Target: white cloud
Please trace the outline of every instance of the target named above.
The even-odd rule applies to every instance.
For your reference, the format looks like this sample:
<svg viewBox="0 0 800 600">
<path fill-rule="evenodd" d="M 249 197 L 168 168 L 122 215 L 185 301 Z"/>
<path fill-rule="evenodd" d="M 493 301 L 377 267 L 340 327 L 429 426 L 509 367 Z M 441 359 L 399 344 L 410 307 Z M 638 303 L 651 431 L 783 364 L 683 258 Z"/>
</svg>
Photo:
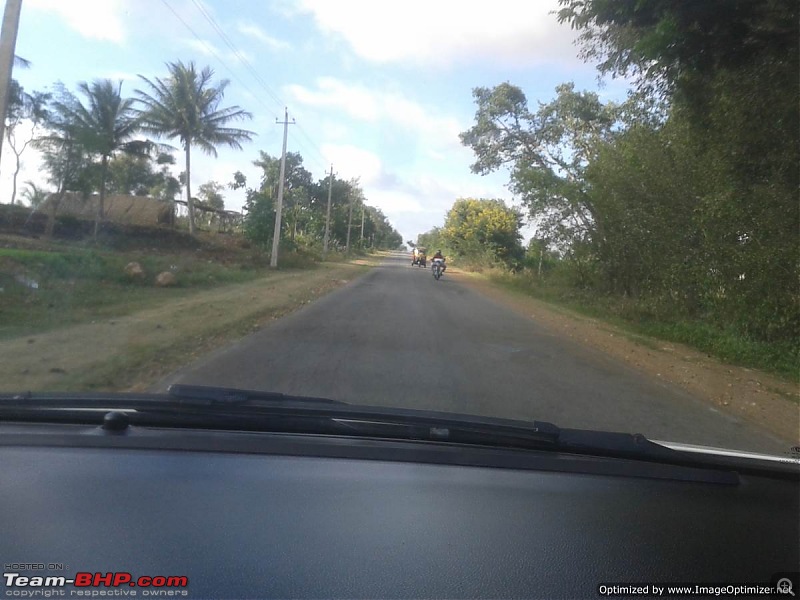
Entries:
<svg viewBox="0 0 800 600">
<path fill-rule="evenodd" d="M 188 38 L 181 40 L 181 43 L 192 50 L 204 56 L 212 56 L 220 54 L 218 49 L 210 42 L 206 40 Z"/>
<path fill-rule="evenodd" d="M 335 140 L 342 140 L 350 137 L 351 133 L 349 128 L 344 124 L 331 120 L 324 120 L 319 129 L 321 133 L 322 139 Z"/>
<path fill-rule="evenodd" d="M 273 50 L 281 50 L 290 48 L 290 44 L 269 35 L 256 25 L 245 23 L 240 23 L 237 28 L 240 33 L 252 37 Z"/>
<path fill-rule="evenodd" d="M 382 175 L 384 168 L 382 162 L 378 156 L 371 152 L 350 144 L 323 144 L 320 150 L 327 163 L 334 163 L 334 171 L 339 179 L 349 179 L 358 177 L 363 187 L 369 186 L 378 182 Z"/>
<path fill-rule="evenodd" d="M 219 48 L 209 41 L 204 39 L 190 38 L 186 38 L 180 41 L 185 46 L 197 53 L 206 57 L 214 57 L 221 60 L 239 63 L 253 63 L 253 55 L 246 51 L 238 49 L 236 53 L 232 51 L 228 52 L 222 52 Z"/>
<path fill-rule="evenodd" d="M 126 38 L 126 32 L 123 23 L 123 16 L 126 12 L 126 0 L 25 0 L 21 19 L 25 18 L 25 14 L 28 9 L 55 13 L 65 21 L 69 27 L 73 29 L 86 38 L 122 43 Z"/>
<path fill-rule="evenodd" d="M 458 62 L 482 62 L 493 65 L 528 66 L 544 63 L 578 62 L 573 42 L 576 34 L 566 25 L 560 25 L 551 11 L 558 9 L 558 0 L 494 0 L 489 4 L 469 2 L 432 2 L 425 0 L 366 2 L 359 0 L 344 0 L 337 2 L 326 0 L 302 0 L 301 9 L 312 14 L 319 28 L 324 31 L 342 37 L 358 55 L 367 60 L 379 63 L 411 61 L 418 64 L 443 66 Z"/>
<path fill-rule="evenodd" d="M 333 108 L 346 114 L 353 119 L 372 123 L 387 122 L 397 127 L 400 132 L 414 132 L 429 147 L 452 151 L 462 148 L 457 134 L 464 129 L 455 118 L 437 113 L 397 93 L 380 90 L 373 90 L 358 84 L 351 84 L 332 77 L 322 77 L 317 80 L 316 89 L 294 84 L 284 87 L 285 94 L 304 105 L 319 108 Z"/>
</svg>

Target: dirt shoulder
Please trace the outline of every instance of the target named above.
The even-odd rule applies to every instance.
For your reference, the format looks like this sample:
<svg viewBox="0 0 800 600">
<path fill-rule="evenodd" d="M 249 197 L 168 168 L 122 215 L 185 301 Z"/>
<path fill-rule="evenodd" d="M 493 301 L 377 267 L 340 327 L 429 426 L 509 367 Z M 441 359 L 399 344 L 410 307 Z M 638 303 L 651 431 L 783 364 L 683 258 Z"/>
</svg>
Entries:
<svg viewBox="0 0 800 600">
<path fill-rule="evenodd" d="M 505 289 L 482 276 L 453 270 L 453 277 L 463 284 L 533 320 L 550 330 L 600 350 L 610 356 L 622 361 L 646 374 L 682 388 L 720 411 L 757 424 L 778 436 L 800 444 L 800 391 L 797 384 L 757 370 L 725 364 L 707 354 L 683 345 L 634 334 L 599 320 L 586 317 L 526 295 Z"/>
<path fill-rule="evenodd" d="M 118 318 L 98 320 L 43 333 L 23 336 L 0 341 L 0 377 L 5 391 L 48 390 L 144 390 L 168 373 L 219 346 L 235 340 L 341 286 L 367 272 L 372 261 L 364 260 L 358 263 L 324 263 L 315 269 L 271 273 L 249 282 L 202 290 L 180 298 L 170 298 L 155 306 Z"/>
</svg>

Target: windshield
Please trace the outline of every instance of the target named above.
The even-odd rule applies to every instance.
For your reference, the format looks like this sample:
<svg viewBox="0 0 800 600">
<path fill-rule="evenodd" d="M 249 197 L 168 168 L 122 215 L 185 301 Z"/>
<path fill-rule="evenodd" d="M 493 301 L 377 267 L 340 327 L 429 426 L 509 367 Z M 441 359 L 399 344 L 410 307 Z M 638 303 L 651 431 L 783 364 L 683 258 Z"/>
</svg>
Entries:
<svg viewBox="0 0 800 600">
<path fill-rule="evenodd" d="M 161 0 L 7 0 L 0 49 L 0 97 L 7 95 L 0 170 L 0 392 L 97 391 L 164 392 L 172 383 L 219 386 L 334 399 L 347 403 L 549 422 L 564 428 L 640 433 L 653 440 L 781 454 L 799 444 L 798 367 L 800 356 L 798 158 L 798 4 L 794 2 L 608 2 L 596 0 L 505 1 L 491 3 L 405 2 Z"/>
</svg>

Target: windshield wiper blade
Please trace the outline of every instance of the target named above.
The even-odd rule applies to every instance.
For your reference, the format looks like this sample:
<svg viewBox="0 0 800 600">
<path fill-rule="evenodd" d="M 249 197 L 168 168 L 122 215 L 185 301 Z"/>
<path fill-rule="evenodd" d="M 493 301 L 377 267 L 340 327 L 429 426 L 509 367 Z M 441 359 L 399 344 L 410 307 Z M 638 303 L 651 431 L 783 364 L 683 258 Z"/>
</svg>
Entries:
<svg viewBox="0 0 800 600">
<path fill-rule="evenodd" d="M 42 418 L 54 415 L 54 411 L 64 414 L 64 410 L 128 410 L 142 413 L 172 415 L 168 419 L 223 418 L 247 417 L 256 420 L 262 418 L 305 419 L 312 423 L 316 419 L 334 420 L 353 434 L 401 439 L 486 445 L 511 448 L 556 448 L 560 429 L 551 423 L 522 421 L 434 411 L 388 407 L 351 405 L 338 400 L 230 388 L 176 384 L 169 387 L 167 394 L 115 393 L 52 393 L 0 394 L 0 419 L 35 414 Z"/>
<path fill-rule="evenodd" d="M 326 398 L 290 395 L 276 392 L 267 392 L 234 388 L 180 384 L 171 384 L 167 390 L 167 395 L 181 405 L 204 406 L 247 406 L 268 403 L 287 403 L 304 402 L 334 405 L 346 405 L 346 402 Z"/>
<path fill-rule="evenodd" d="M 284 405 L 319 406 L 347 406 L 344 402 L 332 399 L 291 395 L 279 393 L 218 387 L 175 384 L 168 388 L 167 394 L 158 393 L 104 392 L 29 392 L 10 394 L 0 394 L 0 408 L 40 409 L 95 408 L 142 410 L 183 410 L 193 407 L 200 409 L 234 409 L 238 407 L 279 407 Z"/>
<path fill-rule="evenodd" d="M 517 420 L 405 408 L 354 405 L 336 400 L 230 388 L 177 384 L 169 387 L 168 394 L 102 393 L 74 393 L 0 394 L 0 420 L 34 417 L 40 420 L 90 418 L 85 411 L 121 410 L 132 411 L 131 418 L 142 422 L 190 426 L 201 422 L 221 428 L 241 428 L 243 423 L 253 430 L 287 429 L 290 425 L 294 431 L 337 433 L 379 438 L 473 445 L 522 450 L 545 450 L 577 455 L 600 456 L 677 464 L 715 463 L 708 458 L 683 453 L 653 442 L 640 434 L 559 428 L 550 422 Z"/>
<path fill-rule="evenodd" d="M 540 421 L 525 421 L 436 411 L 389 407 L 352 405 L 332 399 L 291 395 L 274 392 L 212 386 L 172 384 L 165 394 L 97 393 L 30 393 L 12 396 L 0 394 L 0 409 L 8 416 L 11 408 L 22 412 L 73 409 L 124 410 L 145 411 L 152 414 L 169 413 L 194 419 L 202 415 L 220 419 L 225 415 L 232 417 L 236 415 L 252 418 L 265 416 L 298 419 L 334 419 L 357 435 L 372 436 L 524 449 L 538 448 L 581 453 L 598 453 L 618 456 L 622 454 L 639 458 L 663 458 L 675 452 L 646 440 L 643 436 L 633 436 L 628 434 L 562 429 L 552 423 Z"/>
</svg>

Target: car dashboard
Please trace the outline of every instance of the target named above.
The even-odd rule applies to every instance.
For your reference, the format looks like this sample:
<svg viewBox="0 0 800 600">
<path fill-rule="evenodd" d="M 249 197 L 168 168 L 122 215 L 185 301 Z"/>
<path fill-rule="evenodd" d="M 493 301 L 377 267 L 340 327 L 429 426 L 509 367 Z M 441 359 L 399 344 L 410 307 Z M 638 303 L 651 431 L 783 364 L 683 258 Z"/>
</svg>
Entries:
<svg viewBox="0 0 800 600">
<path fill-rule="evenodd" d="M 594 456 L 437 443 L 311 435 L 130 427 L 118 435 L 87 424 L 1 423 L 0 428 L 0 553 L 6 570 L 26 577 L 101 574 L 99 585 L 63 587 L 69 592 L 209 598 L 597 598 L 602 586 L 657 583 L 770 584 L 780 574 L 797 572 L 800 504 L 798 477 L 655 464 Z M 138 576 L 186 577 L 185 586 L 155 589 L 134 586 Z M 109 573 L 130 573 L 134 585 L 103 579 Z M 24 589 L 5 577 L 6 592 Z"/>
</svg>

